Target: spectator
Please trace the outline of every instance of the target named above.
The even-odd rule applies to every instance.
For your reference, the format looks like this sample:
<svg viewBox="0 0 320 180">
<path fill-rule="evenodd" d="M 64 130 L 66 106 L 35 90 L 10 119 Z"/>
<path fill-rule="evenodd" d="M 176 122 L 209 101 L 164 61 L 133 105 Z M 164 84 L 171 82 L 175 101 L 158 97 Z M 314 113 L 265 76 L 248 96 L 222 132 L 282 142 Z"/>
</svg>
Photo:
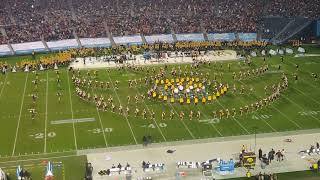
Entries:
<svg viewBox="0 0 320 180">
<path fill-rule="evenodd" d="M 263 17 L 269 15 L 285 17 L 292 17 L 301 16 L 311 19 L 315 19 L 319 18 L 320 6 L 320 1 L 304 0 L 294 0 L 289 3 L 284 0 L 273 0 L 267 1 L 257 0 L 240 0 L 219 1 L 201 0 L 197 1 L 191 0 L 152 0 L 148 1 L 140 0 L 128 1 L 130 0 L 117 1 L 85 0 L 69 1 L 65 0 L 53 1 L 45 0 L 41 1 L 27 0 L 14 0 L 8 2 L 8 5 L 4 5 L 0 9 L 0 25 L 4 25 L 8 37 L 0 38 L 0 43 L 5 44 L 7 38 L 10 43 L 18 43 L 43 40 L 51 41 L 75 38 L 74 34 L 81 38 L 88 38 L 107 37 L 108 33 L 118 36 L 129 35 L 141 33 L 146 35 L 155 34 L 167 34 L 173 32 L 179 33 L 226 32 L 256 32 L 259 23 Z"/>
<path fill-rule="evenodd" d="M 262 158 L 262 152 L 261 147 L 258 152 L 258 157 L 260 161 Z"/>
</svg>

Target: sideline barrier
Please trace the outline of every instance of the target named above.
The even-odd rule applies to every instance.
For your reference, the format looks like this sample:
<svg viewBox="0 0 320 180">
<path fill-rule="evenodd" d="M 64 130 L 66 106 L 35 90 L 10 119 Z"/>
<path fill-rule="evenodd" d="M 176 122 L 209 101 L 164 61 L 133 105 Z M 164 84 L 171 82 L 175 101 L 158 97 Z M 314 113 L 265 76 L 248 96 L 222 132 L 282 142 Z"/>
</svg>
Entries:
<svg viewBox="0 0 320 180">
<path fill-rule="evenodd" d="M 196 33 L 192 34 L 176 34 L 177 41 L 205 41 L 204 37 L 202 33 Z"/>
<path fill-rule="evenodd" d="M 3 44 L 5 45 L 0 45 L 0 56 L 12 55 L 11 54 L 11 52 L 7 44 Z"/>
<path fill-rule="evenodd" d="M 15 44 L 12 44 L 12 47 L 16 54 L 25 54 L 33 51 L 38 52 L 42 52 L 47 51 L 45 47 L 42 42 L 43 41 L 38 41 L 34 42 L 31 42 Z"/>
<path fill-rule="evenodd" d="M 80 38 L 80 43 L 81 41 L 82 46 L 89 48 L 96 47 L 107 47 L 111 46 L 110 40 L 107 38 Z"/>
<path fill-rule="evenodd" d="M 158 42 L 160 42 L 173 43 L 174 41 L 172 34 L 158 34 L 160 35 L 155 35 L 145 36 L 146 41 L 148 44 L 152 44 Z"/>
<path fill-rule="evenodd" d="M 116 44 L 121 45 L 128 45 L 139 44 L 143 44 L 143 43 L 142 39 L 140 35 L 134 35 L 132 36 L 127 36 L 117 37 L 113 37 L 114 40 Z"/>
<path fill-rule="evenodd" d="M 35 42 L 30 42 L 24 43 L 12 44 L 12 47 L 16 54 L 31 54 L 32 51 L 39 52 L 48 52 L 42 41 L 37 41 Z M 50 51 L 56 51 L 67 50 L 73 48 L 80 48 L 78 43 L 76 39 L 64 39 L 66 40 L 50 41 L 46 43 Z M 108 47 L 112 45 L 110 39 L 105 37 L 106 38 L 81 38 L 79 39 L 83 47 L 91 48 L 96 47 Z M 144 44 L 140 35 L 133 35 L 130 36 L 113 37 L 114 42 L 119 45 L 137 45 Z M 149 45 L 157 42 L 162 42 L 173 43 L 174 41 L 172 34 L 157 34 L 153 35 L 145 36 L 146 41 Z M 208 33 L 208 41 L 233 41 L 237 39 L 235 33 Z M 177 41 L 193 41 L 198 42 L 205 41 L 203 33 L 190 33 L 188 34 L 176 34 Z M 249 41 L 256 40 L 257 36 L 257 33 L 239 33 L 239 39 L 245 41 Z M 0 56 L 12 55 L 7 43 L 0 46 Z"/>
<path fill-rule="evenodd" d="M 236 40 L 235 34 L 233 33 L 209 33 L 208 36 L 208 40 L 211 41 L 232 41 Z"/>
<path fill-rule="evenodd" d="M 255 33 L 238 33 L 239 37 L 240 40 L 245 41 L 252 41 L 257 39 L 257 34 Z"/>
<path fill-rule="evenodd" d="M 66 50 L 72 48 L 78 48 L 79 46 L 76 40 L 77 39 L 69 39 L 65 40 L 53 41 L 47 42 L 47 44 L 50 50 L 56 51 L 59 50 Z"/>
</svg>

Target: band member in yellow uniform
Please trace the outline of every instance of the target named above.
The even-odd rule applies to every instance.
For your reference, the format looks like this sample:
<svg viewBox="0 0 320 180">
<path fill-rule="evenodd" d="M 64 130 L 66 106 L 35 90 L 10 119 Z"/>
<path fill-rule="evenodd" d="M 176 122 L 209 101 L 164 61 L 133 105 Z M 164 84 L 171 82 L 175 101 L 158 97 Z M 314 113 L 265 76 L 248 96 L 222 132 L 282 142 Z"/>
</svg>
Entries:
<svg viewBox="0 0 320 180">
<path fill-rule="evenodd" d="M 219 112 L 220 118 L 221 120 L 224 115 L 224 111 L 221 109 Z"/>
<path fill-rule="evenodd" d="M 179 114 L 180 120 L 183 120 L 184 116 L 184 112 L 181 111 Z"/>
<path fill-rule="evenodd" d="M 193 111 L 191 109 L 189 116 L 189 120 L 192 120 L 193 116 Z"/>
<path fill-rule="evenodd" d="M 170 110 L 170 120 L 172 120 L 174 116 L 174 114 L 175 114 L 173 110 Z"/>
<path fill-rule="evenodd" d="M 199 104 L 198 103 L 198 98 L 196 96 L 194 100 L 195 105 Z"/>
<path fill-rule="evenodd" d="M 202 97 L 202 103 L 205 104 L 206 102 L 206 98 L 204 97 Z"/>
<path fill-rule="evenodd" d="M 136 118 L 139 114 L 139 110 L 136 106 L 135 112 L 135 116 Z"/>
<path fill-rule="evenodd" d="M 197 111 L 197 119 L 200 120 L 201 116 L 201 112 L 199 111 Z"/>
<path fill-rule="evenodd" d="M 184 100 L 181 96 L 179 101 L 182 106 L 184 102 Z"/>
<path fill-rule="evenodd" d="M 165 112 L 163 111 L 161 115 L 163 121 L 164 119 L 165 121 Z"/>
</svg>

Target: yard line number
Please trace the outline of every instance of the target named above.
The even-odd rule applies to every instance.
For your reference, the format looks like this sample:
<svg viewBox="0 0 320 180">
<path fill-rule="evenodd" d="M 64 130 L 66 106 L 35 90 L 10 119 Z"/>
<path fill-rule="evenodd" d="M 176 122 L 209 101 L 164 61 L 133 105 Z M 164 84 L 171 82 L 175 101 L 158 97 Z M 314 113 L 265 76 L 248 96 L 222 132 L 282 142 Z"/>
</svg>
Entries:
<svg viewBox="0 0 320 180">
<path fill-rule="evenodd" d="M 156 125 L 155 125 L 151 123 L 152 124 L 146 125 L 141 126 L 141 127 L 155 129 L 156 127 Z M 167 126 L 167 124 L 165 123 L 160 123 L 157 125 L 161 128 L 166 128 Z"/>
<path fill-rule="evenodd" d="M 315 111 L 311 110 L 312 111 L 302 111 L 299 112 L 298 111 L 299 115 L 304 116 L 308 116 L 319 115 L 320 113 L 320 109 L 319 111 Z"/>
<path fill-rule="evenodd" d="M 34 138 L 37 139 L 43 139 L 44 137 L 44 133 L 37 133 L 33 134 L 29 135 L 29 136 Z M 48 138 L 54 138 L 56 135 L 56 133 L 54 132 L 49 132 L 47 135 Z"/>
<path fill-rule="evenodd" d="M 97 128 L 93 129 L 87 131 L 90 132 L 94 134 L 99 134 L 103 132 L 104 130 L 105 133 L 109 133 L 113 132 L 113 128 L 105 128 L 102 132 L 102 129 L 100 128 Z"/>
<path fill-rule="evenodd" d="M 273 116 L 271 115 L 262 114 L 258 114 L 256 115 L 252 115 L 252 117 L 251 118 L 255 120 L 266 120 L 271 118 Z"/>
</svg>

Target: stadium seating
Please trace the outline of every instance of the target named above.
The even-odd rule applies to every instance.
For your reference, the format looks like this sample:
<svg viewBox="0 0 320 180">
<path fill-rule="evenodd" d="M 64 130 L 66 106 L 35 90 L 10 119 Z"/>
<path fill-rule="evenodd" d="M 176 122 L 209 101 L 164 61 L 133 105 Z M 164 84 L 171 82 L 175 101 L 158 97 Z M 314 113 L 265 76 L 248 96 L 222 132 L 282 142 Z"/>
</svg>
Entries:
<svg viewBox="0 0 320 180">
<path fill-rule="evenodd" d="M 319 17 L 320 6 L 318 1 L 306 0 L 294 0 L 288 4 L 286 0 L 272 0 L 267 2 L 260 0 L 243 0 L 239 1 L 233 0 L 216 2 L 207 0 L 194 1 L 190 0 L 153 0 L 149 1 L 137 0 L 131 1 L 127 0 L 119 1 L 85 0 L 58 0 L 52 1 L 15 0 L 2 4 L 0 10 L 0 26 L 4 27 L 7 37 L 0 37 L 0 43 L 5 44 L 7 39 L 12 43 L 17 43 L 43 40 L 50 41 L 80 37 L 87 37 L 91 38 L 102 37 L 107 37 L 109 33 L 117 36 L 137 34 L 141 33 L 145 35 L 156 34 L 167 34 L 172 32 L 181 33 L 224 32 L 256 32 L 258 24 L 263 17 L 271 15 L 273 16 L 290 17 L 302 16 L 306 18 L 315 19 Z"/>
</svg>

